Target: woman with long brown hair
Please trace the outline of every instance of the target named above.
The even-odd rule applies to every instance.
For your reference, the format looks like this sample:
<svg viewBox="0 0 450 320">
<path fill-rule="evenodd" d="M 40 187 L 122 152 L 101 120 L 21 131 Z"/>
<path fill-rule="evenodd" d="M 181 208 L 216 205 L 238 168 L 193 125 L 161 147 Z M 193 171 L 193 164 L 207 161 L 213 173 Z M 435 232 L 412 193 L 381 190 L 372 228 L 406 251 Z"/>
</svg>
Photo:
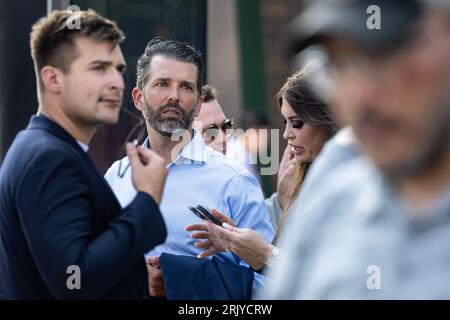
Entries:
<svg viewBox="0 0 450 320">
<path fill-rule="evenodd" d="M 294 163 L 290 172 L 286 172 L 283 176 L 279 174 L 279 180 L 288 180 L 278 182 L 278 193 L 274 200 L 278 200 L 279 210 L 276 206 L 269 206 L 269 210 L 272 216 L 272 220 L 277 221 L 277 230 L 276 239 L 290 211 L 288 210 L 297 197 L 302 184 L 311 164 L 317 155 L 321 150 L 325 142 L 337 132 L 338 127 L 335 121 L 331 110 L 329 106 L 318 98 L 310 89 L 306 81 L 307 71 L 302 69 L 290 76 L 276 95 L 277 103 L 283 116 L 286 127 L 283 137 L 288 143 L 280 167 L 280 171 L 290 154 L 294 156 L 292 160 Z M 281 193 L 280 183 L 286 184 L 286 190 Z"/>
<path fill-rule="evenodd" d="M 293 213 L 288 209 L 295 200 L 301 188 L 302 184 L 311 164 L 319 153 L 326 141 L 334 135 L 338 128 L 329 106 L 318 98 L 309 87 L 306 80 L 307 72 L 302 70 L 289 77 L 276 96 L 278 104 L 286 125 L 283 137 L 288 144 L 283 157 L 280 170 L 284 170 L 283 174 L 279 174 L 279 179 L 283 179 L 285 190 L 280 193 L 280 182 L 278 186 L 278 194 L 273 195 L 270 199 L 276 205 L 269 205 L 269 210 L 277 225 L 277 231 L 273 243 L 278 237 L 288 216 Z M 212 213 L 223 222 L 223 228 L 208 222 L 186 226 L 186 231 L 199 231 L 192 234 L 193 238 L 206 240 L 195 243 L 196 247 L 205 249 L 198 257 L 206 257 L 225 250 L 233 252 L 243 259 L 255 270 L 260 270 L 266 265 L 270 265 L 278 253 L 278 248 L 264 240 L 259 234 L 252 230 L 237 228 L 231 219 L 212 209 Z"/>
</svg>

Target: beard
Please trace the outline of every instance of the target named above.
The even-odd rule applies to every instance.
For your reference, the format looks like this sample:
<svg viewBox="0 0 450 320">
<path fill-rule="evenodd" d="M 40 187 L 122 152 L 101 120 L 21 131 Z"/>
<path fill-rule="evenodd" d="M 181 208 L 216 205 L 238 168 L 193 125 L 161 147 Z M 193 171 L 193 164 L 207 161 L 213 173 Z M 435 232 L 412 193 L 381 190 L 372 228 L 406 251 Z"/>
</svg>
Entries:
<svg viewBox="0 0 450 320">
<path fill-rule="evenodd" d="M 438 107 L 434 108 L 434 115 L 430 119 L 426 121 L 428 124 L 423 133 L 424 137 L 423 141 L 418 145 L 415 154 L 412 154 L 408 161 L 400 166 L 391 169 L 384 172 L 387 177 L 394 181 L 402 180 L 403 178 L 422 174 L 440 163 L 448 153 L 450 148 L 450 109 L 447 103 L 441 103 Z"/>
<path fill-rule="evenodd" d="M 186 130 L 190 128 L 194 119 L 195 115 L 195 111 L 197 110 L 197 104 L 192 111 L 188 113 L 184 110 L 183 110 L 178 102 L 169 102 L 163 105 L 156 109 L 148 105 L 148 104 L 144 96 L 143 110 L 144 118 L 151 127 L 160 134 L 167 137 L 171 136 L 176 130 Z M 168 109 L 176 109 L 180 116 L 181 117 L 162 117 L 163 113 Z"/>
<path fill-rule="evenodd" d="M 439 164 L 440 161 L 447 155 L 450 148 L 450 106 L 446 103 L 442 103 L 439 107 L 434 118 L 429 121 L 430 124 L 425 136 L 429 138 L 425 139 L 426 144 L 420 148 L 418 154 L 401 170 L 399 170 L 400 175 L 412 175 L 419 174 Z"/>
</svg>

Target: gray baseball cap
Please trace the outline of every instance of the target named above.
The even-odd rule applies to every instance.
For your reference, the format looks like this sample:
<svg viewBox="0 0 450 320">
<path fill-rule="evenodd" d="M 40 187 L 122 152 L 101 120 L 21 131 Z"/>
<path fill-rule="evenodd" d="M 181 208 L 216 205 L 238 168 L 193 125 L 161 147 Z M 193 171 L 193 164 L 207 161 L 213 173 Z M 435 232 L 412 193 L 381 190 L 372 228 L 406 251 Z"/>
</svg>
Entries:
<svg viewBox="0 0 450 320">
<path fill-rule="evenodd" d="M 424 11 L 424 1 L 416 0 L 317 0 L 309 2 L 306 7 L 288 26 L 284 38 L 285 46 L 288 54 L 292 56 L 311 44 L 319 42 L 328 37 L 341 37 L 355 42 L 370 50 L 381 50 L 389 48 L 400 42 L 410 34 L 414 25 L 422 15 Z M 429 0 L 436 2 L 450 2 L 446 0 Z M 372 25 L 373 22 L 377 23 L 377 17 L 379 25 Z"/>
</svg>

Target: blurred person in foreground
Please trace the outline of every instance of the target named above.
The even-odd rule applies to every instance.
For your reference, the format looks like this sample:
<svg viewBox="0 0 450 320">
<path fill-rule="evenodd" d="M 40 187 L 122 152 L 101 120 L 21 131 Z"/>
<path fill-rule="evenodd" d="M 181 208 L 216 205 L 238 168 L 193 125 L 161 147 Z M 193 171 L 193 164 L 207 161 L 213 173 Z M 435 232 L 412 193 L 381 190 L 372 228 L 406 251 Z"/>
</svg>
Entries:
<svg viewBox="0 0 450 320">
<path fill-rule="evenodd" d="M 449 299 L 450 261 L 450 95 L 450 1 L 403 1 L 352 1 L 343 3 L 317 2 L 308 7 L 291 25 L 293 52 L 313 43 L 320 43 L 329 60 L 323 70 L 328 75 L 331 85 L 326 93 L 335 98 L 338 119 L 351 127 L 327 144 L 313 166 L 298 200 L 292 207 L 298 214 L 292 216 L 279 242 L 285 253 L 268 275 L 271 280 L 261 297 L 271 299 Z M 378 5 L 381 10 L 382 30 L 369 30 L 366 24 L 368 5 Z"/>
<path fill-rule="evenodd" d="M 283 209 L 271 210 L 273 223 L 277 228 L 276 239 L 283 227 L 287 218 L 292 212 L 289 208 L 291 204 L 296 198 L 311 164 L 319 153 L 326 141 L 336 133 L 337 127 L 330 107 L 317 98 L 304 82 L 308 71 L 303 70 L 297 72 L 287 80 L 277 95 L 277 103 L 285 120 L 286 126 L 283 138 L 288 141 L 288 146 L 285 151 L 280 169 L 279 180 L 286 182 L 281 188 L 287 190 L 281 190 L 282 198 L 277 195 L 267 201 L 279 202 Z M 266 265 L 272 266 L 279 252 L 278 248 L 271 243 L 266 241 L 260 234 L 248 228 L 238 228 L 233 221 L 216 210 L 212 210 L 213 214 L 223 222 L 223 227 L 208 223 L 195 224 L 185 227 L 189 231 L 195 231 L 191 236 L 196 239 L 206 239 L 195 243 L 196 246 L 205 250 L 198 257 L 205 257 L 226 250 L 234 253 L 249 263 L 253 269 L 261 271 Z"/>
</svg>

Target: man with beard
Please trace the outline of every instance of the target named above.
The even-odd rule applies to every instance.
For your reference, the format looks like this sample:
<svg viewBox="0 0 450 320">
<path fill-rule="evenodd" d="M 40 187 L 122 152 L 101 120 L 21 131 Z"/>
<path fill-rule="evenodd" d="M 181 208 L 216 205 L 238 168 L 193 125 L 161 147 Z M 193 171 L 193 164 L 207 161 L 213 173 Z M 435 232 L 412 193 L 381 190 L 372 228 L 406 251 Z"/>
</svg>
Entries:
<svg viewBox="0 0 450 320">
<path fill-rule="evenodd" d="M 279 245 L 287 250 L 272 274 L 264 298 L 275 299 L 450 299 L 450 215 L 450 0 L 416 1 L 369 1 L 314 3 L 293 22 L 291 39 L 297 52 L 308 43 L 321 42 L 329 59 L 321 75 L 329 75 L 331 94 L 334 99 L 337 113 L 343 123 L 350 125 L 343 140 L 341 135 L 327 145 L 311 169 L 299 199 L 293 209 L 298 211 L 281 237 Z M 381 30 L 369 30 L 366 25 L 366 9 L 375 3 L 379 8 L 381 13 Z M 327 20 L 317 18 L 327 14 Z"/>
<path fill-rule="evenodd" d="M 238 226 L 250 228 L 259 232 L 270 242 L 274 233 L 270 223 L 262 192 L 258 181 L 241 165 L 228 159 L 222 154 L 206 146 L 199 131 L 192 129 L 193 118 L 199 113 L 203 101 L 202 90 L 204 66 L 200 54 L 190 45 L 178 41 L 156 38 L 149 42 L 137 63 L 137 83 L 132 93 L 135 106 L 141 111 L 145 119 L 148 136 L 143 147 L 151 148 L 164 158 L 168 171 L 168 175 L 160 208 L 168 229 L 168 236 L 165 244 L 157 247 L 146 255 L 149 263 L 151 295 L 156 297 L 165 295 L 158 258 L 163 252 L 167 253 L 194 257 L 210 245 L 206 240 L 199 248 L 194 246 L 195 239 L 190 237 L 190 233 L 184 230 L 185 226 L 199 221 L 198 217 L 191 212 L 188 207 L 200 205 L 206 208 L 215 208 L 232 218 Z M 113 164 L 106 174 L 106 178 L 119 200 L 122 206 L 126 206 L 137 194 L 131 180 L 128 157 Z M 218 255 L 219 258 L 233 264 L 247 265 L 232 253 L 226 252 Z M 254 288 L 259 287 L 263 278 L 259 274 L 255 274 Z"/>
</svg>

